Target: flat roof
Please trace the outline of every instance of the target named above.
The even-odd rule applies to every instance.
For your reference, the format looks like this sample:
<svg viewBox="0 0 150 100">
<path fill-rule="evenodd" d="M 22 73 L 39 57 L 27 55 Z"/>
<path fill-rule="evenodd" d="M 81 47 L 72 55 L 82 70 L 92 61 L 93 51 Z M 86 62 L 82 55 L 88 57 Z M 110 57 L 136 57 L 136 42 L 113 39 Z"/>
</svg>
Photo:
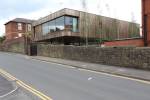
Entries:
<svg viewBox="0 0 150 100">
<path fill-rule="evenodd" d="M 91 13 L 78 10 L 76 10 L 68 8 L 64 8 L 64 9 L 59 10 L 46 16 L 39 19 L 34 22 L 33 21 L 33 26 L 41 25 L 42 24 L 50 20 L 52 20 L 65 15 L 73 16 L 78 17 L 80 16 L 80 13 L 84 13 L 91 14 L 97 16 L 105 17 L 106 18 L 115 19 L 119 21 L 129 22 L 130 23 L 135 23 L 133 22 L 127 21 L 114 18 L 104 16 L 96 14 Z M 135 24 L 137 24 L 136 22 Z"/>
</svg>

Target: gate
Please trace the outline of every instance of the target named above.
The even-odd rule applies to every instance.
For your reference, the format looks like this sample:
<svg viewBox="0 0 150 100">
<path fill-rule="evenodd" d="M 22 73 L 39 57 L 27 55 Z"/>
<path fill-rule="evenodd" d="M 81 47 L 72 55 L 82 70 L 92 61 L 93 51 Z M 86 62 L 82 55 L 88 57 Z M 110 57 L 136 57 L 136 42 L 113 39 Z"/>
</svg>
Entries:
<svg viewBox="0 0 150 100">
<path fill-rule="evenodd" d="M 36 56 L 37 54 L 37 44 L 33 43 L 31 44 L 30 45 L 30 56 Z"/>
</svg>

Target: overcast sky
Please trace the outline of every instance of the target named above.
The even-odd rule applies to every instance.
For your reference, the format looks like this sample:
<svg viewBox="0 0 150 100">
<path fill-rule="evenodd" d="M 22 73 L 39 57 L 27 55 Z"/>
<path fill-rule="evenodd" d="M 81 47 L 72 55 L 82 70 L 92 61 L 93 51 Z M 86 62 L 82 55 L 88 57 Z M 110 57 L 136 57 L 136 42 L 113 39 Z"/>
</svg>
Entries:
<svg viewBox="0 0 150 100">
<path fill-rule="evenodd" d="M 38 19 L 47 15 L 63 8 L 69 8 L 79 10 L 83 10 L 83 6 L 82 5 L 81 0 L 1 0 L 0 3 L 0 35 L 4 35 L 2 34 L 5 33 L 5 29 L 4 24 L 5 23 L 8 21 L 18 17 L 20 18 L 37 19 Z M 86 0 L 87 6 L 87 11 L 91 13 L 93 13 L 105 16 L 116 18 L 129 21 L 136 21 L 137 23 L 141 23 L 141 0 Z"/>
</svg>

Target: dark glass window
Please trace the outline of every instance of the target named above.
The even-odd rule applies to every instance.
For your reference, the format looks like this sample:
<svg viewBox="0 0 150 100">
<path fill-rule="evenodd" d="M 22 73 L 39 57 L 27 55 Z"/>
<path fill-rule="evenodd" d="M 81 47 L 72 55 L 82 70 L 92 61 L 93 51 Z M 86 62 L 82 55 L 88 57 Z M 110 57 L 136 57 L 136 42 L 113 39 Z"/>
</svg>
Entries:
<svg viewBox="0 0 150 100">
<path fill-rule="evenodd" d="M 56 21 L 56 31 L 64 30 L 64 15 L 63 17 L 57 18 Z"/>
</svg>

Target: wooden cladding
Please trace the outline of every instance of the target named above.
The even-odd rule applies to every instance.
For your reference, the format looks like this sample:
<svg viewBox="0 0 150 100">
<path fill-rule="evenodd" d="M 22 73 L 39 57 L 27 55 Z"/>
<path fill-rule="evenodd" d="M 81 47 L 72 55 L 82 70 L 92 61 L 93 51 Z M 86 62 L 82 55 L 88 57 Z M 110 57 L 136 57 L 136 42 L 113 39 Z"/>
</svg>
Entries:
<svg viewBox="0 0 150 100">
<path fill-rule="evenodd" d="M 111 18 L 106 17 L 93 14 L 87 13 L 80 11 L 69 9 L 64 9 L 49 15 L 37 21 L 33 24 L 35 28 L 36 40 L 38 40 L 38 38 L 45 37 L 42 34 L 42 24 L 49 21 L 57 18 L 63 16 L 73 16 L 78 18 L 79 31 L 78 36 L 84 38 L 96 38 L 108 40 L 113 40 L 127 38 L 140 37 L 140 33 L 139 32 L 140 25 L 133 23 L 125 21 L 123 21 Z M 48 38 L 50 39 L 54 36 L 52 36 Z M 53 35 L 55 34 L 51 33 L 49 34 L 53 34 Z"/>
</svg>

